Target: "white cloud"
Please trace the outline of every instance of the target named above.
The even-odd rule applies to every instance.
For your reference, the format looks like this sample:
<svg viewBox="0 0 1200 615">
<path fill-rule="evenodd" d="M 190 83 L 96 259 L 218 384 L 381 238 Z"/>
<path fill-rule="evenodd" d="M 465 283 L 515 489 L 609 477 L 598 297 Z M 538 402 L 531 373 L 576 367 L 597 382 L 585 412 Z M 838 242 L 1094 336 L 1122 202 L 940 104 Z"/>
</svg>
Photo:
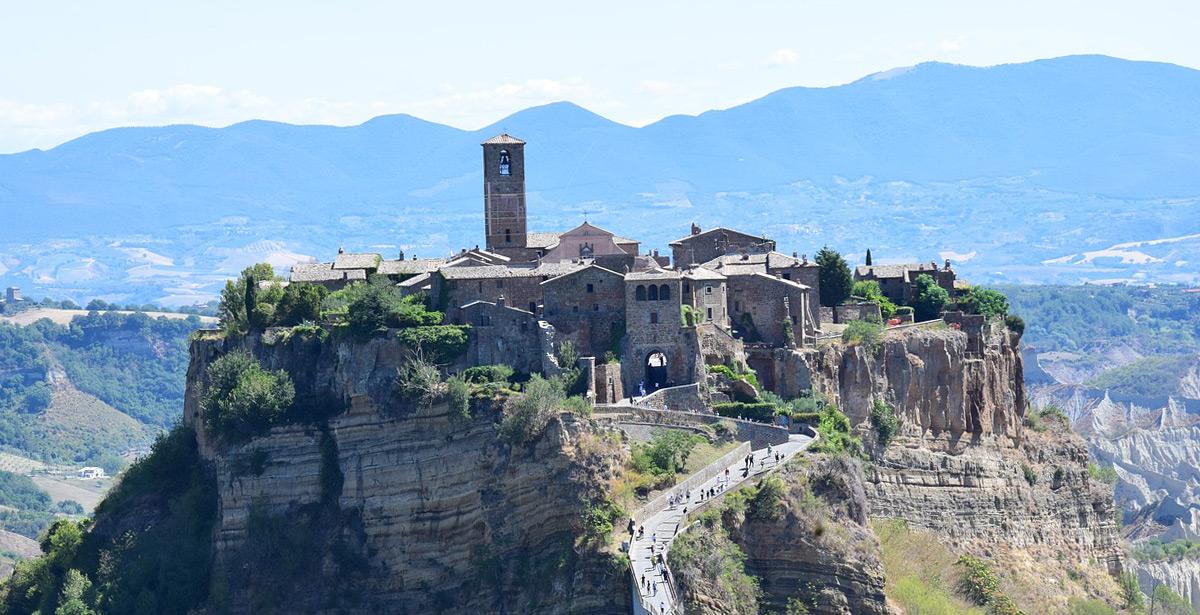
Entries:
<svg viewBox="0 0 1200 615">
<path fill-rule="evenodd" d="M 768 67 L 775 68 L 796 64 L 800 58 L 800 54 L 794 50 L 786 48 L 782 48 L 769 55 L 766 62 Z"/>
</svg>

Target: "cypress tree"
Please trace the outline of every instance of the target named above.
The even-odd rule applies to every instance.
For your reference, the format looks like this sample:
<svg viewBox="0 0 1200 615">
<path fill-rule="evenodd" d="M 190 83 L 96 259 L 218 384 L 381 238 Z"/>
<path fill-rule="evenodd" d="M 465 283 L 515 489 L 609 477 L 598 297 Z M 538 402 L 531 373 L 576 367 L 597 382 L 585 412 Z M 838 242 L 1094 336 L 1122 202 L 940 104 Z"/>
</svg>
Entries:
<svg viewBox="0 0 1200 615">
<path fill-rule="evenodd" d="M 257 286 L 257 282 L 254 276 L 248 272 L 245 276 L 245 288 L 244 299 L 247 328 L 251 328 L 253 323 L 254 310 L 256 305 Z"/>
<path fill-rule="evenodd" d="M 872 259 L 871 250 L 868 248 L 866 252 L 865 261 L 865 265 L 868 266 L 872 266 L 873 264 Z"/>
</svg>

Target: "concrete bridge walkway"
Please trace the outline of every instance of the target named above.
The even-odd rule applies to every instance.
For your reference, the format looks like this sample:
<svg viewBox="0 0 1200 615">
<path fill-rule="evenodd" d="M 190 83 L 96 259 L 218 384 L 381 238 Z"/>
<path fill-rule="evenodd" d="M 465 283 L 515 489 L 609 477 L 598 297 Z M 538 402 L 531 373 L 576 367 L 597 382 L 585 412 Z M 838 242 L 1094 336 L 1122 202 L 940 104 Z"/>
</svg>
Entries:
<svg viewBox="0 0 1200 615">
<path fill-rule="evenodd" d="M 642 520 L 644 535 L 641 539 L 633 538 L 629 550 L 634 588 L 634 615 L 683 615 L 674 588 L 674 579 L 668 567 L 666 581 L 663 575 L 667 551 L 677 534 L 686 527 L 688 519 L 701 505 L 707 506 L 710 498 L 700 499 L 700 492 L 716 487 L 718 494 L 710 500 L 717 503 L 730 491 L 751 480 L 776 470 L 797 454 L 809 447 L 814 440 L 812 436 L 792 434 L 786 443 L 771 447 L 769 453 L 766 447 L 752 451 L 754 458 L 753 467 L 748 473 L 744 472 L 746 466 L 740 461 L 728 466 L 728 478 L 722 470 L 698 488 L 691 489 L 690 498 L 686 492 L 678 492 L 680 502 Z M 783 454 L 779 462 L 774 461 L 774 453 Z M 657 564 L 659 554 L 663 556 L 664 564 Z M 649 588 L 643 582 L 643 577 L 650 582 Z M 642 517 L 635 512 L 634 518 Z"/>
</svg>

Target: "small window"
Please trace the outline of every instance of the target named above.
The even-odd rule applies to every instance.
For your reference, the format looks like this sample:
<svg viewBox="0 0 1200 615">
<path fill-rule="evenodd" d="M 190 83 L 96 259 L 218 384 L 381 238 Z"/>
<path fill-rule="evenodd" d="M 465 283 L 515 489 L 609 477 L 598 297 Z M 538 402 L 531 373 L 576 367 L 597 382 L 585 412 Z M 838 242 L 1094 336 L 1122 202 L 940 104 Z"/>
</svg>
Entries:
<svg viewBox="0 0 1200 615">
<path fill-rule="evenodd" d="M 691 291 L 690 287 L 690 283 L 685 281 L 682 287 L 683 293 L 690 293 Z"/>
<path fill-rule="evenodd" d="M 736 301 L 735 300 L 734 309 L 735 307 L 735 312 L 740 312 L 741 310 L 740 302 Z"/>
<path fill-rule="evenodd" d="M 649 301 L 655 301 L 659 300 L 659 287 L 655 285 L 650 285 L 648 291 L 648 297 L 647 297 Z"/>
<path fill-rule="evenodd" d="M 506 176 L 511 174 L 511 162 L 509 152 L 506 150 L 501 150 L 499 160 L 499 173 Z"/>
<path fill-rule="evenodd" d="M 531 301 L 529 304 L 529 312 L 535 314 L 537 313 L 537 307 L 536 302 Z"/>
<path fill-rule="evenodd" d="M 573 307 L 572 305 L 572 311 L 573 313 L 577 313 L 578 311 L 578 305 L 574 305 Z"/>
<path fill-rule="evenodd" d="M 591 282 L 586 285 L 586 292 L 589 293 L 593 293 L 594 291 L 594 286 Z"/>
<path fill-rule="evenodd" d="M 496 288 L 501 289 L 499 288 L 503 288 L 503 280 L 498 278 L 495 282 Z"/>
<path fill-rule="evenodd" d="M 705 288 L 705 294 L 707 295 L 711 295 L 713 291 L 713 289 L 711 285 L 706 285 Z"/>
<path fill-rule="evenodd" d="M 661 285 L 659 288 L 659 300 L 670 300 L 670 287 L 666 285 Z"/>
<path fill-rule="evenodd" d="M 782 277 L 786 280 L 791 280 L 791 273 L 783 273 Z"/>
<path fill-rule="evenodd" d="M 709 321 L 713 320 L 713 308 L 709 307 L 706 314 L 707 318 Z"/>
<path fill-rule="evenodd" d="M 480 281 L 476 284 L 478 284 L 478 292 L 481 293 L 482 293 L 482 281 Z"/>
<path fill-rule="evenodd" d="M 651 312 L 650 315 L 650 323 L 653 324 L 657 324 L 658 322 L 658 313 L 656 312 Z"/>
<path fill-rule="evenodd" d="M 597 304 L 593 304 L 593 310 L 594 312 L 598 312 L 599 310 L 599 305 Z"/>
<path fill-rule="evenodd" d="M 635 290 L 635 299 L 638 301 L 645 301 L 647 297 L 646 296 L 646 287 L 643 285 L 638 285 Z"/>
<path fill-rule="evenodd" d="M 512 239 L 511 238 L 511 233 L 510 229 L 505 229 L 504 234 L 505 232 L 505 242 L 507 243 L 511 243 Z"/>
</svg>

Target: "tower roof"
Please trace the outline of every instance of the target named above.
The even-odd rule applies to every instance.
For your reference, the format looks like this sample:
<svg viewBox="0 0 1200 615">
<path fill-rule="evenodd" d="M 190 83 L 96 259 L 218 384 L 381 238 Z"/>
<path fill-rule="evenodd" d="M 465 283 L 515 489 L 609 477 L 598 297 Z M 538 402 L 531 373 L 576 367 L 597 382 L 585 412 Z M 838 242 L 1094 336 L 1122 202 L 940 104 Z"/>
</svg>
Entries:
<svg viewBox="0 0 1200 615">
<path fill-rule="evenodd" d="M 483 142 L 481 145 L 497 144 L 510 145 L 522 145 L 526 143 L 522 140 L 505 133 L 502 133 Z"/>
</svg>

